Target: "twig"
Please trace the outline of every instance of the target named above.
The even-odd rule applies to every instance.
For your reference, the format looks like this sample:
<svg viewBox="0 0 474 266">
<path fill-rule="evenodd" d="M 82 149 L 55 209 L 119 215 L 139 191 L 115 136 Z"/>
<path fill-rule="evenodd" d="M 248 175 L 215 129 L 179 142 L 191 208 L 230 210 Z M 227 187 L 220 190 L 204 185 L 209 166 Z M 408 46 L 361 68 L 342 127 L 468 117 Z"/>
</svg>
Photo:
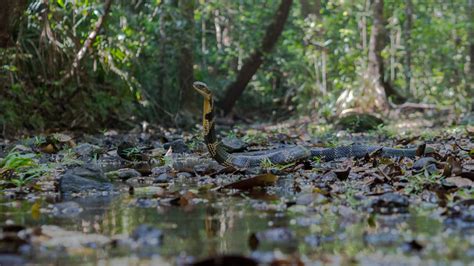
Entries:
<svg viewBox="0 0 474 266">
<path fill-rule="evenodd" d="M 86 52 L 91 46 L 97 36 L 98 33 L 102 27 L 106 17 L 109 13 L 112 1 L 113 0 L 105 0 L 104 7 L 104 13 L 99 18 L 96 23 L 93 31 L 89 34 L 82 47 L 78 52 L 75 57 L 72 64 L 70 69 L 64 77 L 60 82 L 60 84 L 63 84 L 68 80 L 74 75 L 76 70 L 79 66 L 80 61 L 84 58 Z"/>
</svg>

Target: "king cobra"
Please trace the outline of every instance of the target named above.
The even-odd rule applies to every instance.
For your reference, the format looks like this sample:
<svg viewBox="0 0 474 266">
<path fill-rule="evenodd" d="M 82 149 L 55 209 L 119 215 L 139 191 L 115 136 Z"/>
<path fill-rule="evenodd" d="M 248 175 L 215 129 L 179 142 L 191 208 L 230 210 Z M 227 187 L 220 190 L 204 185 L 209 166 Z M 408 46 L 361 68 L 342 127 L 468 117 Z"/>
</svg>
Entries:
<svg viewBox="0 0 474 266">
<path fill-rule="evenodd" d="M 388 157 L 413 157 L 424 154 L 424 145 L 420 145 L 418 148 L 410 149 L 403 149 L 389 148 L 381 146 L 353 145 L 330 148 L 310 148 L 298 145 L 294 146 L 261 151 L 241 153 L 231 153 L 227 152 L 226 147 L 217 139 L 215 129 L 214 107 L 213 94 L 206 84 L 202 82 L 197 81 L 193 83 L 193 88 L 204 97 L 203 112 L 203 120 L 204 140 L 210 154 L 217 162 L 224 166 L 238 169 L 242 169 L 259 166 L 266 161 L 276 165 L 287 164 L 315 157 L 319 157 L 327 161 L 347 157 L 362 157 L 373 152 L 380 151 L 381 156 Z"/>
</svg>

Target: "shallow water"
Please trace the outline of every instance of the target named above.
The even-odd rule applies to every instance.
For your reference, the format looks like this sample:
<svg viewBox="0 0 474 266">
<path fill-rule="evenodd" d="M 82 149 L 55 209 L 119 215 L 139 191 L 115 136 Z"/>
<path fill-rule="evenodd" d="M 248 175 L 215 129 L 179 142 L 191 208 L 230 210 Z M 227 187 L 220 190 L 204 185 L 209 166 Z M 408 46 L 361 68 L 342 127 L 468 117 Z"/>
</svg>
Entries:
<svg viewBox="0 0 474 266">
<path fill-rule="evenodd" d="M 348 206 L 338 206 L 335 202 L 313 207 L 287 204 L 292 199 L 288 191 L 278 196 L 262 193 L 241 193 L 231 196 L 215 192 L 201 193 L 195 202 L 182 207 L 159 204 L 154 200 L 144 199 L 124 193 L 116 196 L 77 198 L 57 200 L 42 198 L 31 200 L 2 200 L 0 207 L 0 220 L 8 223 L 24 225 L 28 227 L 44 225 L 58 225 L 63 229 L 90 234 L 94 233 L 111 237 L 123 234 L 128 235 L 140 224 L 150 224 L 164 232 L 164 240 L 162 246 L 135 250 L 119 248 L 90 246 L 81 248 L 67 249 L 60 247 L 39 248 L 22 257 L 27 261 L 37 264 L 107 264 L 111 263 L 140 264 L 174 264 L 221 254 L 238 254 L 252 256 L 261 260 L 294 255 L 307 264 L 315 262 L 343 264 L 361 263 L 374 264 L 394 262 L 412 264 L 417 264 L 422 260 L 442 261 L 447 262 L 457 261 L 468 263 L 474 258 L 474 226 L 466 229 L 446 227 L 435 206 L 411 208 L 409 214 L 383 215 L 370 214 Z M 287 228 L 296 235 L 293 240 L 285 243 L 261 243 L 255 251 L 249 245 L 250 234 L 274 227 Z M 38 211 L 39 205 L 44 210 L 51 204 L 66 200 L 78 202 L 84 211 L 66 217 Z"/>
</svg>

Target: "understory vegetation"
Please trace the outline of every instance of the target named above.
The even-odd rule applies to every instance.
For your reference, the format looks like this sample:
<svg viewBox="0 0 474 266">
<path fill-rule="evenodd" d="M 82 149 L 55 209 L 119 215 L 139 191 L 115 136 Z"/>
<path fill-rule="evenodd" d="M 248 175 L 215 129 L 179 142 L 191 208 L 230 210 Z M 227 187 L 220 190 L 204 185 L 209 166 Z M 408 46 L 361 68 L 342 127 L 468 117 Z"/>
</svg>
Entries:
<svg viewBox="0 0 474 266">
<path fill-rule="evenodd" d="M 206 81 L 217 95 L 217 101 L 226 99 L 226 89 L 235 80 L 246 61 L 260 46 L 268 25 L 272 23 L 280 1 L 182 1 L 137 1 L 59 0 L 55 1 L 34 0 L 16 2 L 10 9 L 9 26 L 5 31 L 10 35 L 0 49 L 0 124 L 4 131 L 20 129 L 39 130 L 50 128 L 99 129 L 109 126 L 128 127 L 131 123 L 145 121 L 189 128 L 193 117 L 198 115 L 200 105 L 196 105 L 198 97 L 189 85 L 195 80 Z M 238 98 L 236 110 L 241 116 L 273 119 L 295 115 L 313 115 L 329 119 L 338 113 L 337 108 L 341 103 L 341 95 L 347 99 L 365 97 L 367 88 L 372 86 L 373 78 L 365 76 L 370 63 L 370 45 L 375 21 L 371 11 L 372 1 L 293 1 L 282 33 L 272 52 L 263 54 L 263 63 L 247 85 L 243 95 Z M 433 104 L 439 107 L 450 107 L 458 114 L 471 108 L 474 75 L 472 54 L 474 50 L 472 12 L 473 8 L 469 1 L 414 1 L 391 0 L 382 2 L 384 35 L 380 52 L 384 67 L 381 79 L 396 92 L 386 92 L 390 103 L 408 102 Z M 343 108 L 355 108 L 354 104 L 343 104 Z"/>
</svg>

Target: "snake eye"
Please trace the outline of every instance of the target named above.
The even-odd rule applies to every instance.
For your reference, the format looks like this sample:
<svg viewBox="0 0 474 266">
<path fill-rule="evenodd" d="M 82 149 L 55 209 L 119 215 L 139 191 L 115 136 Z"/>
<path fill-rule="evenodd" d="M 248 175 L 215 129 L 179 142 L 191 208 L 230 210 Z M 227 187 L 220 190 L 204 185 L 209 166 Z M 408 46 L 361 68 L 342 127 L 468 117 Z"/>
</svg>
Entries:
<svg viewBox="0 0 474 266">
<path fill-rule="evenodd" d="M 201 94 L 206 97 L 211 97 L 212 94 L 208 87 L 205 83 L 198 81 L 197 81 L 193 83 L 194 90 L 195 89 Z"/>
</svg>

